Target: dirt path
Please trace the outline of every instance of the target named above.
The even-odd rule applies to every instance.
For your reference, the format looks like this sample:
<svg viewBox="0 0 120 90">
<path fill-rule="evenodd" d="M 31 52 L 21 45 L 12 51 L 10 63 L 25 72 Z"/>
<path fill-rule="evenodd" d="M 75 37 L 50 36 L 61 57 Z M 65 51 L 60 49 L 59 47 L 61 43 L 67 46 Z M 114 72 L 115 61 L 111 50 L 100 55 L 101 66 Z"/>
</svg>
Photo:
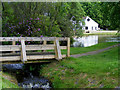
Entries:
<svg viewBox="0 0 120 90">
<path fill-rule="evenodd" d="M 97 54 L 101 52 L 103 52 L 111 48 L 118 46 L 120 46 L 120 44 L 115 45 L 111 46 L 110 46 L 106 48 L 98 50 L 85 53 L 81 54 L 70 55 L 72 56 L 70 57 L 75 57 L 76 58 L 82 56 L 92 55 Z"/>
</svg>

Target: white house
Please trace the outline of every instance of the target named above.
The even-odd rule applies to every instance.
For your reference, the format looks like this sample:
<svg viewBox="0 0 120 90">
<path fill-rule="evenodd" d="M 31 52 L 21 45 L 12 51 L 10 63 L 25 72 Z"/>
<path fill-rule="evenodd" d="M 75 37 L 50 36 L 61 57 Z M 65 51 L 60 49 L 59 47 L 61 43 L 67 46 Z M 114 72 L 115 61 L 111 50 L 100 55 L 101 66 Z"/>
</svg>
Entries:
<svg viewBox="0 0 120 90">
<path fill-rule="evenodd" d="M 99 28 L 98 27 L 98 23 L 91 19 L 91 18 L 87 16 L 88 17 L 83 17 L 83 19 L 85 23 L 85 25 L 83 25 L 80 21 L 80 25 L 81 25 L 83 30 L 98 30 Z"/>
</svg>

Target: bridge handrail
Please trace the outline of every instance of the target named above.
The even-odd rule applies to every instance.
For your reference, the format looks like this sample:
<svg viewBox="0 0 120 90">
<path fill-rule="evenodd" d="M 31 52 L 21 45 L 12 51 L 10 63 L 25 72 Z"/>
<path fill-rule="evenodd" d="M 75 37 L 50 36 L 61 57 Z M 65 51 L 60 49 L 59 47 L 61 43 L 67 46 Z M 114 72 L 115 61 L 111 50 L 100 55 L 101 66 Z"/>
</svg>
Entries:
<svg viewBox="0 0 120 90">
<path fill-rule="evenodd" d="M 26 41 L 45 41 L 43 40 L 50 41 L 55 41 L 56 38 L 60 41 L 65 41 L 69 38 L 68 37 L 0 37 L 0 41 L 21 41 L 23 39 Z"/>
<path fill-rule="evenodd" d="M 8 41 L 12 41 L 12 45 L 0 45 L 0 51 L 11 51 L 15 53 L 15 51 L 21 51 L 21 55 L 20 57 L 22 58 L 17 57 L 17 59 L 14 57 L 0 57 L 0 61 L 4 61 L 3 60 L 5 61 L 9 59 L 10 58 L 11 58 L 10 60 L 14 59 L 15 60 L 21 59 L 23 62 L 27 61 L 27 59 L 32 59 L 30 58 L 34 59 L 34 57 L 32 56 L 28 56 L 26 55 L 26 51 L 31 50 L 53 50 L 54 48 L 55 52 L 55 58 L 58 60 L 62 59 L 61 49 L 67 49 L 67 57 L 71 56 L 70 55 L 70 38 L 68 37 L 0 37 L 0 42 Z M 43 45 L 25 45 L 25 41 L 43 41 Z M 59 41 L 67 41 L 67 46 L 60 46 Z M 54 41 L 54 44 L 50 45 L 48 44 L 47 46 L 47 41 Z M 16 43 L 14 42 L 19 41 L 21 42 L 21 45 L 16 45 Z M 38 59 L 41 57 L 35 57 Z M 47 58 L 49 58 L 48 56 Z M 43 57 L 44 59 L 44 56 Z"/>
</svg>

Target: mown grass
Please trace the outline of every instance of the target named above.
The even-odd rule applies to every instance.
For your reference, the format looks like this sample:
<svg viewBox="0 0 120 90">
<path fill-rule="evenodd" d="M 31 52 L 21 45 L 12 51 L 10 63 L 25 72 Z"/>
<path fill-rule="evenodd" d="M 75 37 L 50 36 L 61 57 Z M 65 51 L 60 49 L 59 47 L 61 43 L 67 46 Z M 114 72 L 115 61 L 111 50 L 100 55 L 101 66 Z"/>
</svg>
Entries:
<svg viewBox="0 0 120 90">
<path fill-rule="evenodd" d="M 10 81 L 8 77 L 11 77 L 11 75 L 8 74 L 3 72 L 0 72 L 1 74 L 0 74 L 0 80 L 2 81 L 0 82 L 0 86 L 2 86 L 2 87 L 0 87 L 0 88 L 20 88 L 18 85 Z M 4 76 L 6 76 L 4 77 Z M 5 77 L 7 77 L 5 78 Z M 13 77 L 12 77 L 13 78 Z"/>
<path fill-rule="evenodd" d="M 118 42 L 107 42 L 103 43 L 100 43 L 92 46 L 86 47 L 71 47 L 70 49 L 70 53 L 71 55 L 75 54 L 79 54 L 88 52 L 97 50 L 105 48 L 113 45 L 118 44 Z M 62 50 L 62 54 L 66 54 L 67 50 Z"/>
<path fill-rule="evenodd" d="M 94 55 L 84 56 L 77 58 L 69 58 L 65 59 L 60 62 L 55 62 L 50 64 L 43 67 L 42 68 L 40 71 L 42 75 L 50 79 L 52 82 L 54 88 L 114 88 L 118 86 L 118 46 L 107 51 Z"/>
</svg>

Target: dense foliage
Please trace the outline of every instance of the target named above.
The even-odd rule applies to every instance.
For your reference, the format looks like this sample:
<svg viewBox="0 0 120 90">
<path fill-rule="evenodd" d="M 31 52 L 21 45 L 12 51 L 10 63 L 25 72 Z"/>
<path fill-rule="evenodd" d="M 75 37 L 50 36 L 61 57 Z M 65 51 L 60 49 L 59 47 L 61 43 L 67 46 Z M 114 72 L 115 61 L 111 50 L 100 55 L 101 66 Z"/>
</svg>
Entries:
<svg viewBox="0 0 120 90">
<path fill-rule="evenodd" d="M 104 13 L 103 11 L 104 15 L 104 22 L 106 23 L 106 19 L 105 21 L 106 18 L 110 24 L 108 25 L 110 29 L 116 29 L 120 31 L 120 2 L 116 2 L 112 3 L 108 2 L 107 3 L 103 3 L 104 8 L 103 9 Z"/>
<path fill-rule="evenodd" d="M 44 3 L 40 2 L 32 3 L 31 2 L 27 3 L 23 2 L 18 2 L 20 3 L 2 3 L 3 11 L 3 36 L 40 36 L 55 36 L 59 37 L 60 36 L 64 37 L 65 36 L 69 37 L 73 36 L 74 33 L 73 29 L 80 29 L 79 22 L 82 18 L 84 15 L 84 11 L 80 3 L 61 3 L 63 2 L 56 3 L 52 3 L 48 2 Z M 71 19 L 74 15 L 74 19 L 77 23 L 73 25 Z"/>
<path fill-rule="evenodd" d="M 85 12 L 86 16 L 89 16 L 94 20 L 99 23 L 100 27 L 100 28 L 104 29 L 115 30 L 120 30 L 120 23 L 119 25 L 120 21 L 120 13 L 119 15 L 120 9 L 120 2 L 89 2 L 85 3 L 82 3 L 82 6 Z"/>
<path fill-rule="evenodd" d="M 100 26 L 99 27 L 103 29 L 116 30 L 120 30 L 120 17 L 119 13 L 120 9 L 120 3 L 118 2 L 110 2 L 112 3 L 106 2 L 8 2 L 3 2 L 2 5 L 2 27 L 3 33 L 2 31 L 2 36 L 36 36 L 40 37 L 45 36 L 50 36 L 63 37 L 68 36 L 66 37 L 71 37 L 74 35 L 82 35 L 82 31 L 80 25 L 79 26 L 79 21 L 83 21 L 82 20 L 84 16 L 88 16 L 92 18 L 94 20 L 99 23 Z"/>
</svg>

